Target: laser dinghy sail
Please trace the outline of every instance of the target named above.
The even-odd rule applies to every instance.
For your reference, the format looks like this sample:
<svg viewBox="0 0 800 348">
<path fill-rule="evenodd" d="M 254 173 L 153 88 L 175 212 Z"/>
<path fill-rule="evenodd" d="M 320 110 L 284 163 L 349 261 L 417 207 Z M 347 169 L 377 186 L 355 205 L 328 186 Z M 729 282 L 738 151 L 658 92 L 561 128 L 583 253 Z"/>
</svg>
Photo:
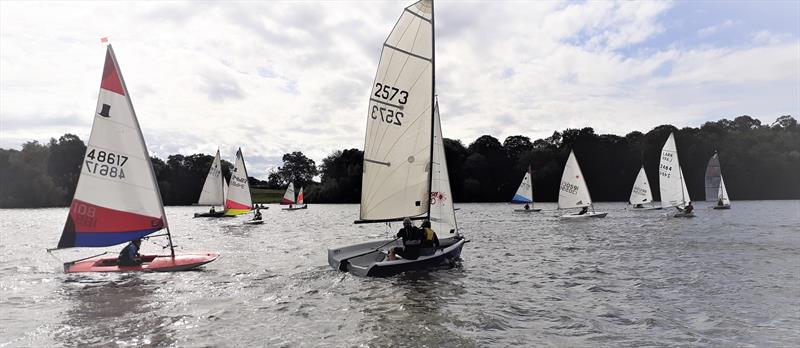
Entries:
<svg viewBox="0 0 800 348">
<path fill-rule="evenodd" d="M 714 209 L 730 209 L 730 200 L 727 193 L 722 176 L 718 155 L 716 152 L 708 162 L 705 175 L 705 191 L 706 201 L 711 201 L 715 202 Z"/>
<path fill-rule="evenodd" d="M 363 164 L 360 218 L 356 223 L 388 223 L 402 220 L 407 217 L 417 220 L 430 218 L 435 232 L 440 235 L 440 249 L 423 250 L 417 259 L 386 260 L 386 248 L 401 245 L 398 240 L 380 240 L 328 250 L 328 261 L 332 268 L 363 276 L 388 276 L 406 271 L 425 270 L 438 266 L 450 264 L 459 258 L 465 240 L 458 234 L 449 189 L 443 146 L 440 127 L 434 94 L 435 65 L 433 1 L 421 0 L 406 8 L 384 43 L 369 102 Z"/>
<path fill-rule="evenodd" d="M 221 217 L 226 216 L 224 213 L 226 190 L 225 180 L 223 175 L 219 150 L 217 150 L 216 154 L 211 164 L 200 195 L 197 205 L 206 206 L 211 206 L 212 210 L 208 212 L 194 214 L 195 217 Z M 220 206 L 220 210 L 215 210 L 213 206 Z"/>
<path fill-rule="evenodd" d="M 514 212 L 527 213 L 534 212 L 538 212 L 542 210 L 533 207 L 533 195 L 532 174 L 532 170 L 529 166 L 527 171 L 524 176 L 522 181 L 511 202 L 515 204 L 525 204 L 524 208 L 520 209 L 514 209 Z"/>
<path fill-rule="evenodd" d="M 662 209 L 662 207 L 653 205 L 653 198 L 648 179 L 643 165 L 642 166 L 634 183 L 629 200 L 629 204 L 631 204 L 633 209 L 642 210 L 657 210 Z M 644 205 L 650 203 L 649 207 Z"/>
<path fill-rule="evenodd" d="M 597 212 L 594 210 L 590 194 L 580 167 L 572 149 L 566 163 L 560 186 L 558 204 L 558 209 L 582 208 L 582 210 L 576 213 L 570 213 L 562 216 L 559 218 L 566 219 L 603 218 L 609 213 L 605 212 Z"/>
<path fill-rule="evenodd" d="M 662 149 L 659 170 L 659 182 L 662 207 L 665 209 L 673 207 L 677 207 L 679 211 L 672 216 L 676 217 L 693 217 L 695 213 L 684 211 L 685 207 L 691 202 L 679 161 L 676 144 L 673 133 L 670 134 Z"/>
<path fill-rule="evenodd" d="M 94 120 L 76 189 L 58 247 L 50 250 L 79 247 L 107 247 L 143 238 L 154 238 L 151 234 L 166 228 L 166 233 L 159 235 L 167 238 L 171 253 L 167 255 L 142 255 L 141 264 L 130 266 L 119 266 L 116 257 L 93 257 L 65 263 L 64 268 L 66 273 L 81 272 L 166 271 L 180 271 L 194 268 L 213 261 L 218 257 L 218 253 L 175 254 L 165 212 L 150 158 L 132 103 L 114 54 L 112 47 L 108 45 Z"/>
</svg>

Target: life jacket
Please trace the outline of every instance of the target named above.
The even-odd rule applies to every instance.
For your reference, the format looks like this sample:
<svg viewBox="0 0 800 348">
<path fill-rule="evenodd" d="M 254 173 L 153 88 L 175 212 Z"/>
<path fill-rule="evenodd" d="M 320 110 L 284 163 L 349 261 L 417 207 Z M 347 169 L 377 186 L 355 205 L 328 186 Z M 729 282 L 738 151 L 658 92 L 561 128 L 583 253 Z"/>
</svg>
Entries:
<svg viewBox="0 0 800 348">
<path fill-rule="evenodd" d="M 422 231 L 422 241 L 421 246 L 424 247 L 434 247 L 435 245 L 435 240 L 437 239 L 434 231 L 430 228 L 425 227 Z"/>
</svg>

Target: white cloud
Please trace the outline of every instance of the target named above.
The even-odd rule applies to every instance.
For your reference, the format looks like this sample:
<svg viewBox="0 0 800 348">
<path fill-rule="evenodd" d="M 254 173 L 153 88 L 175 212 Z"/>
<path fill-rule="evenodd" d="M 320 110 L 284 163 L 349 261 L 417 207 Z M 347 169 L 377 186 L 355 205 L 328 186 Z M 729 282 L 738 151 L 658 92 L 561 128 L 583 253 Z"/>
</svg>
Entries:
<svg viewBox="0 0 800 348">
<path fill-rule="evenodd" d="M 161 157 L 174 153 L 212 153 L 219 146 L 224 157 L 232 160 L 236 148 L 242 146 L 251 173 L 262 176 L 279 163 L 282 153 L 300 150 L 318 161 L 336 149 L 362 147 L 368 95 L 382 44 L 406 3 L 350 2 L 121 3 L 67 2 L 44 3 L 0 2 L 0 147 L 18 146 L 23 140 L 56 137 L 68 131 L 86 137 L 96 101 L 104 49 L 98 38 L 108 36 L 114 47 L 150 150 Z M 782 114 L 798 114 L 800 61 L 797 37 L 768 32 L 752 34 L 750 45 L 691 47 L 655 47 L 631 56 L 624 53 L 666 32 L 662 22 L 669 14 L 670 2 L 437 2 L 437 91 L 440 97 L 445 136 L 470 141 L 486 133 L 501 138 L 520 133 L 539 139 L 563 128 L 593 126 L 600 132 L 626 133 L 668 123 L 684 126 L 746 113 L 771 119 Z"/>
<path fill-rule="evenodd" d="M 735 24 L 733 20 L 728 19 L 721 23 L 716 24 L 702 28 L 697 33 L 699 37 L 708 37 L 713 35 L 727 28 L 731 27 Z"/>
</svg>

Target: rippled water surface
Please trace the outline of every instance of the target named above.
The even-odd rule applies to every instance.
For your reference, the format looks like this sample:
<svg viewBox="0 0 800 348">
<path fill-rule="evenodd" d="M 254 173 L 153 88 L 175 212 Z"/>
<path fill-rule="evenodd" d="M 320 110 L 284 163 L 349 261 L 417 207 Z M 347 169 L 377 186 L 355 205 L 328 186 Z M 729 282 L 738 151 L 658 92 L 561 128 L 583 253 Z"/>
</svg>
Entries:
<svg viewBox="0 0 800 348">
<path fill-rule="evenodd" d="M 49 256 L 44 249 L 56 245 L 66 217 L 67 209 L 0 210 L 0 346 L 154 345 L 161 346 L 428 346 L 432 347 L 509 346 L 792 346 L 800 342 L 800 201 L 735 202 L 732 211 L 713 211 L 699 204 L 696 219 L 668 219 L 666 211 L 631 211 L 616 203 L 597 204 L 598 210 L 610 211 L 607 218 L 588 221 L 558 221 L 554 204 L 540 204 L 546 211 L 533 215 L 515 214 L 507 204 L 463 204 L 457 213 L 462 232 L 472 241 L 464 246 L 460 268 L 381 279 L 356 278 L 329 268 L 325 248 L 386 237 L 386 225 L 353 225 L 358 205 L 311 205 L 308 210 L 288 212 L 273 206 L 263 214 L 268 223 L 260 226 L 241 226 L 242 219 L 192 219 L 196 207 L 167 207 L 167 212 L 178 251 L 219 251 L 222 257 L 197 272 L 63 275 L 60 262 L 98 253 L 88 249 L 58 251 Z M 161 246 L 145 241 L 144 252 L 161 252 Z"/>
</svg>

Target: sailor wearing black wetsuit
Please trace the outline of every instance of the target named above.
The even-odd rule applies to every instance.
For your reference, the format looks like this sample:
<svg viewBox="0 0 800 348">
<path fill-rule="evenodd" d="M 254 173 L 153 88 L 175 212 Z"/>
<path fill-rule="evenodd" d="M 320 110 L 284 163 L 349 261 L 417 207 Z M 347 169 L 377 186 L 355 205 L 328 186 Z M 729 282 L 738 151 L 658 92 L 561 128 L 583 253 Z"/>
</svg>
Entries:
<svg viewBox="0 0 800 348">
<path fill-rule="evenodd" d="M 133 241 L 124 248 L 119 254 L 117 262 L 118 266 L 134 266 L 139 265 L 142 263 L 139 252 L 141 241 L 142 240 L 138 239 Z"/>
</svg>

